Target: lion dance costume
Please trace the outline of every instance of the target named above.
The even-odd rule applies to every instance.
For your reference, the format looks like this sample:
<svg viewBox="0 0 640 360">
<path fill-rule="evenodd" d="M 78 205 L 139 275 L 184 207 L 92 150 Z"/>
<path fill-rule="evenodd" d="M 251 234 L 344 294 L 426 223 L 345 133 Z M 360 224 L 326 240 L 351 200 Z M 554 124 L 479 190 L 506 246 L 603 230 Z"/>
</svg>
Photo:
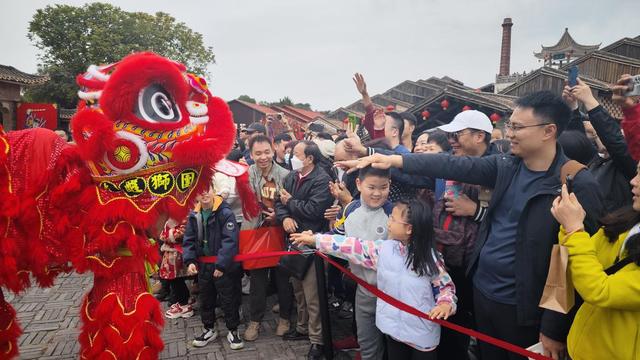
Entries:
<svg viewBox="0 0 640 360">
<path fill-rule="evenodd" d="M 163 320 L 158 301 L 149 293 L 146 264 L 156 264 L 159 257 L 157 248 L 149 239 L 149 234 L 168 218 L 180 219 L 185 217 L 197 194 L 208 188 L 215 166 L 246 183 L 246 169 L 219 162 L 233 145 L 235 132 L 231 113 L 224 100 L 212 96 L 203 78 L 187 73 L 184 65 L 151 53 L 136 53 L 108 66 L 90 66 L 87 72 L 78 76 L 80 104 L 71 124 L 75 144 L 68 144 L 50 130 L 32 129 L 5 133 L 0 126 L 0 286 L 17 294 L 30 285 L 32 279 L 41 287 L 51 286 L 56 275 L 74 270 L 80 272 L 93 271 L 95 283 L 81 305 L 82 328 L 79 339 L 82 359 L 156 359 L 163 348 L 161 337 Z M 0 289 L 0 359 L 11 358 L 18 353 L 17 340 L 21 332 L 14 309 L 5 300 Z M 256 201 L 246 201 L 245 212 L 251 216 L 257 214 Z M 243 200 L 251 195 L 247 186 L 238 189 Z"/>
</svg>

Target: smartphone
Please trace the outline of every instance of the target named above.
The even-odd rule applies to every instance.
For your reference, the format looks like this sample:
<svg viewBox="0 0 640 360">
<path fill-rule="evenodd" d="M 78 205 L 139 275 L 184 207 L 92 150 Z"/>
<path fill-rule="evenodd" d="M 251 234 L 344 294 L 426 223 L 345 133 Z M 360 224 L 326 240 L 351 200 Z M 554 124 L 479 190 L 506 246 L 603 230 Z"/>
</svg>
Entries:
<svg viewBox="0 0 640 360">
<path fill-rule="evenodd" d="M 569 194 L 573 192 L 573 178 L 571 175 L 567 175 L 566 180 L 566 182 L 567 190 Z"/>
<path fill-rule="evenodd" d="M 332 168 L 331 169 L 336 180 L 336 181 L 340 181 L 339 170 L 337 166 L 332 166 Z"/>
<path fill-rule="evenodd" d="M 628 85 L 630 90 L 624 94 L 626 95 L 624 96 L 640 96 L 640 75 L 634 75 L 629 81 Z"/>
<path fill-rule="evenodd" d="M 575 65 L 568 69 L 568 85 L 571 87 L 575 86 L 579 83 L 577 83 L 578 73 L 578 67 Z"/>
</svg>

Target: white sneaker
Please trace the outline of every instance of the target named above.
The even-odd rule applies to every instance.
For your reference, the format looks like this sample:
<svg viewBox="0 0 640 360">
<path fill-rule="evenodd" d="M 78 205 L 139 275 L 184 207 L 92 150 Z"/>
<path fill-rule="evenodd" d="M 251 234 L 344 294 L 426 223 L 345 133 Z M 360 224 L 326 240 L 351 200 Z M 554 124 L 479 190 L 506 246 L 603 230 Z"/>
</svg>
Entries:
<svg viewBox="0 0 640 360">
<path fill-rule="evenodd" d="M 244 347 L 244 343 L 237 330 L 233 330 L 235 331 L 229 331 L 227 337 L 227 339 L 229 343 L 232 350 L 238 350 L 243 348 Z"/>
<path fill-rule="evenodd" d="M 202 347 L 206 346 L 209 342 L 214 341 L 217 339 L 218 333 L 217 331 L 213 329 L 209 329 L 205 328 L 202 334 L 194 339 L 192 343 L 193 347 Z"/>
</svg>

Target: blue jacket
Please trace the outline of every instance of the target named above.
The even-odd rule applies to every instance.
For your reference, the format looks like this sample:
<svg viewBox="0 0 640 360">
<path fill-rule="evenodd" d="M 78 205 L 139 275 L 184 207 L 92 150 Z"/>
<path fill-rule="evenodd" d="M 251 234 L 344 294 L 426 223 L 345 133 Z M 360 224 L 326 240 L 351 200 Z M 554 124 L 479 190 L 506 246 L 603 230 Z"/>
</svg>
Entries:
<svg viewBox="0 0 640 360">
<path fill-rule="evenodd" d="M 556 145 L 556 156 L 548 171 L 538 192 L 528 200 L 523 210 L 518 224 L 516 244 L 516 285 L 517 317 L 519 326 L 540 326 L 542 333 L 551 338 L 564 341 L 572 320 L 570 316 L 542 309 L 538 306 L 547 277 L 552 246 L 558 242 L 557 235 L 560 226 L 550 213 L 553 200 L 560 194 L 561 188 L 560 173 L 562 165 L 569 160 L 560 147 Z M 443 178 L 471 184 L 475 184 L 494 189 L 487 213 L 479 228 L 474 250 L 471 255 L 467 271 L 471 277 L 476 268 L 478 258 L 490 231 L 491 219 L 495 210 L 522 161 L 519 157 L 503 154 L 480 157 L 460 157 L 441 154 L 403 154 L 403 170 L 408 173 L 425 175 L 435 178 Z M 589 233 L 596 233 L 603 208 L 603 198 L 598 185 L 592 175 L 587 171 L 580 171 L 574 179 L 574 192 L 588 215 L 584 224 Z"/>
<path fill-rule="evenodd" d="M 183 258 L 185 265 L 198 262 L 197 258 L 205 255 L 203 248 L 204 244 L 203 234 L 205 233 L 204 226 L 206 225 L 207 243 L 209 255 L 217 256 L 215 268 L 225 272 L 239 268 L 239 263 L 233 262 L 233 257 L 238 254 L 238 247 L 239 231 L 235 216 L 227 203 L 224 200 L 212 213 L 207 219 L 207 223 L 203 225 L 201 213 L 192 211 L 188 216 L 187 223 L 183 239 Z"/>
</svg>

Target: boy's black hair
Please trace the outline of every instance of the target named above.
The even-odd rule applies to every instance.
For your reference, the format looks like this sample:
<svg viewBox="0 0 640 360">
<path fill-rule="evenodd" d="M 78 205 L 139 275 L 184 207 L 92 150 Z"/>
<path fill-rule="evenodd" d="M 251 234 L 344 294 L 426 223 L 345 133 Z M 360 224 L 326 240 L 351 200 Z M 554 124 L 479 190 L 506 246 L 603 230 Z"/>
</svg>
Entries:
<svg viewBox="0 0 640 360">
<path fill-rule="evenodd" d="M 272 144 L 272 143 L 269 137 L 265 135 L 261 134 L 258 134 L 254 135 L 249 139 L 248 146 L 250 152 L 252 151 L 254 144 L 259 143 L 265 143 Z"/>
<path fill-rule="evenodd" d="M 288 142 L 292 140 L 292 137 L 287 133 L 280 133 L 274 137 L 273 142 L 274 144 L 278 144 L 283 141 L 287 141 Z"/>
<path fill-rule="evenodd" d="M 374 168 L 369 165 L 359 170 L 358 177 L 359 181 L 364 181 L 366 177 L 371 176 L 375 176 L 385 178 L 390 178 L 390 173 L 388 169 L 382 169 Z"/>
<path fill-rule="evenodd" d="M 515 102 L 515 106 L 523 108 L 528 108 L 532 109 L 535 116 L 540 119 L 540 124 L 546 123 L 555 124 L 557 128 L 557 138 L 565 130 L 569 122 L 571 115 L 571 110 L 567 104 L 563 101 L 561 97 L 549 91 L 545 90 L 532 93 L 528 95 L 518 98 Z"/>
<path fill-rule="evenodd" d="M 407 256 L 406 265 L 420 276 L 430 275 L 434 275 L 439 273 L 434 256 L 436 252 L 435 247 L 435 234 L 433 226 L 433 217 L 431 208 L 425 202 L 415 199 L 409 200 L 398 200 L 395 205 L 402 205 L 406 207 L 403 212 L 403 219 L 412 226 L 412 230 L 407 247 Z"/>
</svg>

